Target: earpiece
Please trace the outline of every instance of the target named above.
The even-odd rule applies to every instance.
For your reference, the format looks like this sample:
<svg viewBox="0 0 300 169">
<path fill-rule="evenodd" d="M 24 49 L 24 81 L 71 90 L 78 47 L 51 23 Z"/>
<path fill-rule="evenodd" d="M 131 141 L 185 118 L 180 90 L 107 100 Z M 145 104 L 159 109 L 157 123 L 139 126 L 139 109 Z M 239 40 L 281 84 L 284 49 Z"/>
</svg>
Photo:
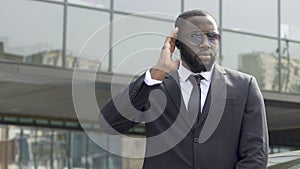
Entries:
<svg viewBox="0 0 300 169">
<path fill-rule="evenodd" d="M 175 41 L 175 45 L 179 50 L 180 48 L 180 41 L 178 40 Z"/>
</svg>

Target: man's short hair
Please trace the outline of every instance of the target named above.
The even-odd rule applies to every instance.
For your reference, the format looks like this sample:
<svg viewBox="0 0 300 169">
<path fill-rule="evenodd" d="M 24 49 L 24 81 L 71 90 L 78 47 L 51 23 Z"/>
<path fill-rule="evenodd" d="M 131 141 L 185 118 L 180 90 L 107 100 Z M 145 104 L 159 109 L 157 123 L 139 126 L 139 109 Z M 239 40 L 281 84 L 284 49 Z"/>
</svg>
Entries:
<svg viewBox="0 0 300 169">
<path fill-rule="evenodd" d="M 180 14 L 177 18 L 175 22 L 175 27 L 178 27 L 180 32 L 181 25 L 182 26 L 183 26 L 187 19 L 195 16 L 211 16 L 215 21 L 216 22 L 215 18 L 208 12 L 204 10 L 196 9 L 192 10 L 186 11 Z"/>
</svg>

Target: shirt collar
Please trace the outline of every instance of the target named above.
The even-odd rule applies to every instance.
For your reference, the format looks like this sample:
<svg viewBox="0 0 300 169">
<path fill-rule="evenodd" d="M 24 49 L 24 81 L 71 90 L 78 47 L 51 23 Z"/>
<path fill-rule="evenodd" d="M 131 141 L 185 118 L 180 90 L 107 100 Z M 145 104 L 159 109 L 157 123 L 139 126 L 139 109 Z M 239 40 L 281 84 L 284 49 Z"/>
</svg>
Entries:
<svg viewBox="0 0 300 169">
<path fill-rule="evenodd" d="M 213 67 L 214 69 L 214 63 L 211 70 L 209 71 L 198 73 L 194 73 L 189 70 L 182 65 L 182 62 L 180 62 L 179 69 L 178 68 L 179 80 L 182 81 L 187 81 L 190 75 L 194 75 L 199 74 L 206 80 L 209 82 L 211 82 L 211 78 Z"/>
</svg>

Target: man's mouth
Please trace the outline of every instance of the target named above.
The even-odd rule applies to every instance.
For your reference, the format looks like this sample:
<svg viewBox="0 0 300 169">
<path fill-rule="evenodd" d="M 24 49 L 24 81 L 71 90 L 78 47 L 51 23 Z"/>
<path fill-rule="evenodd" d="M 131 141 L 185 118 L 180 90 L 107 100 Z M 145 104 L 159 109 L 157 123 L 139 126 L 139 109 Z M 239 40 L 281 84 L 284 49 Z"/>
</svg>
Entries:
<svg viewBox="0 0 300 169">
<path fill-rule="evenodd" d="M 211 57 L 211 55 L 200 55 L 197 57 L 200 57 L 200 59 L 207 60 L 209 60 Z"/>
<path fill-rule="evenodd" d="M 204 61 L 209 60 L 211 59 L 212 53 L 210 52 L 200 52 L 198 53 L 197 54 L 197 55 L 200 59 Z"/>
</svg>

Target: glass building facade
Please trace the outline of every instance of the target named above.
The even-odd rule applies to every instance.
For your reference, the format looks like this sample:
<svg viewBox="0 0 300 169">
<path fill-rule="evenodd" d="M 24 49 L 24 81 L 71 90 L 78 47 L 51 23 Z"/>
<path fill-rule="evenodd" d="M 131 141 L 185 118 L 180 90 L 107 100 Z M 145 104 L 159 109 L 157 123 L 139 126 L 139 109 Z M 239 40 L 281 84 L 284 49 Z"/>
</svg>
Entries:
<svg viewBox="0 0 300 169">
<path fill-rule="evenodd" d="M 297 8 L 300 4 L 299 0 L 248 0 L 244 1 L 232 0 L 213 0 L 209 1 L 199 0 L 154 0 L 150 1 L 140 0 L 0 0 L 0 63 L 27 65 L 68 70 L 79 69 L 85 71 L 97 71 L 98 73 L 109 74 L 115 73 L 126 76 L 132 76 L 140 74 L 153 65 L 156 61 L 165 38 L 172 30 L 177 15 L 186 10 L 198 8 L 207 10 L 214 16 L 218 23 L 221 36 L 221 43 L 218 63 L 227 67 L 254 75 L 257 79 L 262 91 L 285 96 L 288 98 L 295 97 L 293 104 L 298 102 L 300 91 L 300 25 L 299 21 L 300 12 Z M 46 118 L 39 119 L 29 116 L 22 118 L 8 114 L 4 109 L 0 109 L 0 169 L 31 168 L 38 169 L 83 168 L 132 169 L 141 167 L 143 159 L 136 159 L 124 158 L 111 154 L 98 146 L 87 136 L 75 119 L 70 122 L 66 118 L 50 120 Z M 296 149 L 300 149 L 300 138 L 296 138 L 299 140 L 292 145 L 279 142 L 271 146 L 271 153 Z M 299 119 L 300 108 L 296 106 L 291 108 Z M 132 134 L 140 136 L 143 130 L 136 129 Z M 298 135 L 299 124 L 297 128 L 289 135 Z M 110 146 L 108 135 L 101 137 Z M 101 135 L 100 131 L 94 130 L 97 134 Z M 177 52 L 174 57 L 179 57 Z M 110 97 L 106 95 L 102 98 Z"/>
<path fill-rule="evenodd" d="M 299 93 L 300 87 L 298 78 L 300 33 L 297 18 L 300 14 L 296 7 L 300 3 L 296 0 L 279 1 L 267 0 L 262 2 L 257 0 L 241 2 L 236 0 L 215 0 L 208 2 L 200 0 L 150 1 L 127 0 L 123 1 L 105 0 L 23 0 L 2 0 L 1 5 L 0 47 L 1 52 L 0 59 L 5 62 L 24 62 L 30 64 L 40 64 L 61 67 L 68 69 L 78 68 L 85 69 L 97 69 L 101 72 L 112 72 L 133 75 L 138 73 L 141 68 L 148 68 L 155 62 L 165 36 L 172 30 L 176 16 L 182 11 L 195 8 L 205 9 L 214 15 L 219 25 L 219 29 L 222 36 L 222 45 L 219 56 L 219 63 L 225 66 L 252 74 L 256 76 L 262 89 L 278 92 Z M 246 66 L 251 62 L 258 61 L 262 63 L 250 68 Z M 133 60 L 138 64 L 137 68 L 130 66 Z M 237 8 L 232 8 L 233 3 Z"/>
<path fill-rule="evenodd" d="M 134 159 L 122 157 L 108 152 L 101 147 L 84 132 L 79 123 L 74 121 L 51 120 L 28 118 L 2 117 L 0 128 L 0 167 L 4 169 L 13 169 L 17 168 L 32 169 L 43 169 L 47 168 L 52 169 L 59 169 L 68 168 L 77 169 L 81 168 L 88 169 L 124 169 L 141 168 L 142 163 L 142 159 Z M 112 146 L 122 150 L 122 143 L 111 140 L 109 136 L 95 129 L 98 128 L 91 126 L 89 129 L 89 134 L 94 133 L 99 137 L 104 144 L 106 147 Z M 143 131 L 135 129 L 130 132 L 129 134 L 142 136 Z"/>
</svg>

